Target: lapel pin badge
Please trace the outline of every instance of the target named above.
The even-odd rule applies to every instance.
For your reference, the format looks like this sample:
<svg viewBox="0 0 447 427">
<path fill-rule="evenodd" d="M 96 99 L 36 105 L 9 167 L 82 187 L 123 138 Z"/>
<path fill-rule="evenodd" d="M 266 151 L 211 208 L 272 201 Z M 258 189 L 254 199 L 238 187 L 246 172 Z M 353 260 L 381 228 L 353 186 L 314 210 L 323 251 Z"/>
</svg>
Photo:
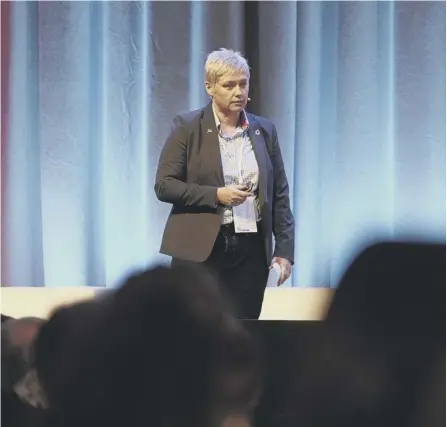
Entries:
<svg viewBox="0 0 447 427">
<path fill-rule="evenodd" d="M 207 129 L 207 133 L 212 133 L 212 129 Z"/>
<path fill-rule="evenodd" d="M 255 133 L 258 137 L 260 134 L 260 133 L 259 129 L 257 129 L 256 128 Z"/>
</svg>

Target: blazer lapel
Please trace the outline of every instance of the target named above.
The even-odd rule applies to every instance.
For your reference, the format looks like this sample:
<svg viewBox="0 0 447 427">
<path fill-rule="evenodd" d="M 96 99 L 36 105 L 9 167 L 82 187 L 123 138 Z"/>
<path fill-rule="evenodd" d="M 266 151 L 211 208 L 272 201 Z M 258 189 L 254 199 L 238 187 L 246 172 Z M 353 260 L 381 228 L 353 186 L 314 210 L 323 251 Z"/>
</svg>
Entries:
<svg viewBox="0 0 447 427">
<path fill-rule="evenodd" d="M 202 145 L 201 149 L 202 161 L 208 163 L 210 169 L 216 172 L 216 184 L 220 187 L 225 186 L 219 142 L 217 129 L 211 103 L 210 103 L 205 107 L 201 125 L 201 137 Z"/>
<path fill-rule="evenodd" d="M 247 114 L 249 122 L 249 129 L 248 131 L 250 139 L 258 165 L 259 171 L 259 200 L 261 209 L 268 202 L 267 193 L 267 175 L 266 152 L 266 145 L 263 134 L 262 130 L 259 123 L 252 116 Z"/>
</svg>

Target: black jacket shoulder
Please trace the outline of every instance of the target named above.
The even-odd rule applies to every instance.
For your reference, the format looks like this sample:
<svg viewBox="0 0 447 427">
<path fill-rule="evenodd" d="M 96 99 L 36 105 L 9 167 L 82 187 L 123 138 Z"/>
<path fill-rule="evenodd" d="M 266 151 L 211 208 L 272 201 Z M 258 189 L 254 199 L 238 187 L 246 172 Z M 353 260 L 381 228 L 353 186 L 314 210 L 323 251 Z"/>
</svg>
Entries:
<svg viewBox="0 0 447 427">
<path fill-rule="evenodd" d="M 174 118 L 174 121 L 178 124 L 187 127 L 199 121 L 203 116 L 205 108 L 201 108 L 199 109 L 193 110 L 185 112 L 178 113 Z"/>
<path fill-rule="evenodd" d="M 255 115 L 250 113 L 247 113 L 248 121 L 251 123 L 255 122 L 254 121 L 258 122 L 261 127 L 270 135 L 272 135 L 274 130 L 275 130 L 275 126 L 272 121 L 264 117 Z"/>
</svg>

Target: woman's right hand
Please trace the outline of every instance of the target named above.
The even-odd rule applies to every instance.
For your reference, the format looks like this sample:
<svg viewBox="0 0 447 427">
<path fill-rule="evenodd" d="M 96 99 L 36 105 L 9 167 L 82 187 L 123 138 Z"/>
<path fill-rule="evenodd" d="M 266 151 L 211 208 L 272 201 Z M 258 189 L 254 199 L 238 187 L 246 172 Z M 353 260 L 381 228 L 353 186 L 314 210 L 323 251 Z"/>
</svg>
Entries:
<svg viewBox="0 0 447 427">
<path fill-rule="evenodd" d="M 230 186 L 218 188 L 217 193 L 217 199 L 220 204 L 227 206 L 237 206 L 245 202 L 248 197 L 253 195 L 252 193 L 244 191 L 243 190 L 244 187 L 240 185 L 236 186 Z"/>
</svg>

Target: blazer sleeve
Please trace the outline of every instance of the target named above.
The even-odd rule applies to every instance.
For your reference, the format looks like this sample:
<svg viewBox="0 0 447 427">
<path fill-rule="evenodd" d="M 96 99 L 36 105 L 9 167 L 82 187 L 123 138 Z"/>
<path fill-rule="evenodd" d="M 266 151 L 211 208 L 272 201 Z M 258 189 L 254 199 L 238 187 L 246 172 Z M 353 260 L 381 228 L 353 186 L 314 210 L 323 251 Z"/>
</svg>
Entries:
<svg viewBox="0 0 447 427">
<path fill-rule="evenodd" d="M 287 259 L 293 264 L 294 260 L 295 220 L 290 207 L 289 188 L 288 181 L 286 175 L 281 151 L 277 135 L 276 127 L 273 124 L 272 134 L 271 159 L 273 168 L 274 178 L 272 216 L 272 221 L 273 233 L 275 237 L 275 243 L 274 256 L 281 257 Z"/>
<path fill-rule="evenodd" d="M 215 208 L 217 205 L 217 187 L 209 186 L 203 186 L 193 183 L 186 183 L 187 171 L 187 153 L 188 133 L 183 119 L 178 115 L 174 117 L 169 135 L 166 140 L 163 148 L 161 152 L 157 169 L 154 189 L 157 197 L 160 201 L 187 207 L 206 207 Z"/>
</svg>

